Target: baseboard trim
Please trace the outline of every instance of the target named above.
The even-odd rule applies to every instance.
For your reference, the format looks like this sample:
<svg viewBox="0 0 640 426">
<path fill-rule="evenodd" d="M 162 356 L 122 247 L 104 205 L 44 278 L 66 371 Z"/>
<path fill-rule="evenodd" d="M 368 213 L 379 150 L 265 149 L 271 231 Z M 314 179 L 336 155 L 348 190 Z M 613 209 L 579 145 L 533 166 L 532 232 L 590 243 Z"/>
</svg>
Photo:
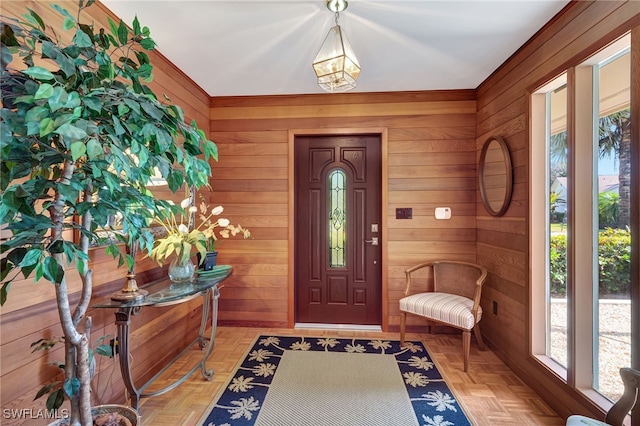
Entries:
<svg viewBox="0 0 640 426">
<path fill-rule="evenodd" d="M 381 325 L 369 325 L 347 324 L 335 324 L 313 323 L 295 323 L 294 329 L 312 329 L 335 330 L 343 330 L 366 331 L 382 331 Z"/>
</svg>

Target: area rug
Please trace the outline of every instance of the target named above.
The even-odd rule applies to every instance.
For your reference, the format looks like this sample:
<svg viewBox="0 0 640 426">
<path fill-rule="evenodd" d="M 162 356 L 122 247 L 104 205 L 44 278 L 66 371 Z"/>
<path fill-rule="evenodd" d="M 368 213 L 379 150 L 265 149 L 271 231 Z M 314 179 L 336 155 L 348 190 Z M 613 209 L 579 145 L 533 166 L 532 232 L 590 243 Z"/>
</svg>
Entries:
<svg viewBox="0 0 640 426">
<path fill-rule="evenodd" d="M 421 342 L 406 342 L 402 348 L 399 341 L 382 340 L 280 336 L 260 335 L 257 339 L 222 391 L 210 405 L 200 422 L 204 426 L 409 426 L 448 426 L 471 425 Z"/>
</svg>

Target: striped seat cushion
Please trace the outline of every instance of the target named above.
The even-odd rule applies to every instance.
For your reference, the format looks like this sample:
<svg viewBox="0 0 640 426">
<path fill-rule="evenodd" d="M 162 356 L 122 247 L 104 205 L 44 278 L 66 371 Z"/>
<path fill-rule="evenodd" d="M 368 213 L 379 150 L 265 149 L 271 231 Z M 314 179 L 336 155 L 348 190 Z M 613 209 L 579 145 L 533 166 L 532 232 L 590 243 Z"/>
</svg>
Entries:
<svg viewBox="0 0 640 426">
<path fill-rule="evenodd" d="M 421 293 L 405 297 L 400 300 L 400 310 L 409 313 L 418 315 L 444 323 L 453 325 L 462 329 L 471 330 L 476 322 L 480 321 L 482 315 L 482 311 L 481 307 L 478 308 L 477 317 L 477 321 L 474 322 L 472 313 L 473 301 L 465 297 L 446 293 L 431 292 L 429 293 Z"/>
</svg>

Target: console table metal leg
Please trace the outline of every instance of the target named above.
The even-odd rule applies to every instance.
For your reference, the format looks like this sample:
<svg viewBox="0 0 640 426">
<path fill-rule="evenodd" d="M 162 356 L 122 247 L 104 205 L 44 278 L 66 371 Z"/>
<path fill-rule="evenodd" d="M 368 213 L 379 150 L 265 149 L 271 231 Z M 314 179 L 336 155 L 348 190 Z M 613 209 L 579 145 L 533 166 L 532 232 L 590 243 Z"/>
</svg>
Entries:
<svg viewBox="0 0 640 426">
<path fill-rule="evenodd" d="M 115 313 L 116 319 L 118 346 L 120 368 L 124 384 L 131 397 L 131 405 L 135 410 L 139 410 L 140 392 L 134 385 L 129 364 L 129 337 L 130 317 L 134 310 L 140 308 L 121 308 Z"/>
<path fill-rule="evenodd" d="M 214 287 L 203 294 L 203 308 L 198 340 L 201 348 L 206 350 L 200 363 L 202 376 L 207 380 L 211 380 L 214 373 L 213 369 L 206 370 L 206 362 L 213 350 L 217 324 L 219 289 Z M 209 338 L 204 337 L 207 326 L 207 320 L 210 316 L 211 320 L 211 332 Z"/>
</svg>

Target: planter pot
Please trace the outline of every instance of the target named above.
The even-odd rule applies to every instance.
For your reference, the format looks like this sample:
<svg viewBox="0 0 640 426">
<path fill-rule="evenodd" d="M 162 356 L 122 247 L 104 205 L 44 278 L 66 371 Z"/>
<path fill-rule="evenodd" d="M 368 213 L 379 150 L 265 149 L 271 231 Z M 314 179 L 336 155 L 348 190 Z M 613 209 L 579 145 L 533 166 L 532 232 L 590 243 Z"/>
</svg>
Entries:
<svg viewBox="0 0 640 426">
<path fill-rule="evenodd" d="M 201 258 L 201 257 L 199 253 L 197 255 L 199 267 L 199 269 L 206 271 L 214 270 L 212 269 L 216 266 L 218 251 L 213 251 L 215 252 L 207 252 L 204 261 L 200 264 Z"/>
<path fill-rule="evenodd" d="M 192 281 L 193 276 L 195 271 L 195 266 L 191 260 L 184 264 L 179 263 L 176 257 L 171 263 L 168 270 L 168 273 L 170 280 L 176 283 L 184 283 Z"/>
<path fill-rule="evenodd" d="M 92 416 L 94 420 L 94 424 L 101 424 L 95 422 L 106 420 L 108 416 L 116 416 L 119 420 L 121 426 L 141 426 L 141 417 L 139 413 L 131 407 L 115 404 L 99 405 L 92 408 Z M 49 426 L 64 426 L 69 424 L 69 418 L 61 419 L 49 424 Z"/>
</svg>

